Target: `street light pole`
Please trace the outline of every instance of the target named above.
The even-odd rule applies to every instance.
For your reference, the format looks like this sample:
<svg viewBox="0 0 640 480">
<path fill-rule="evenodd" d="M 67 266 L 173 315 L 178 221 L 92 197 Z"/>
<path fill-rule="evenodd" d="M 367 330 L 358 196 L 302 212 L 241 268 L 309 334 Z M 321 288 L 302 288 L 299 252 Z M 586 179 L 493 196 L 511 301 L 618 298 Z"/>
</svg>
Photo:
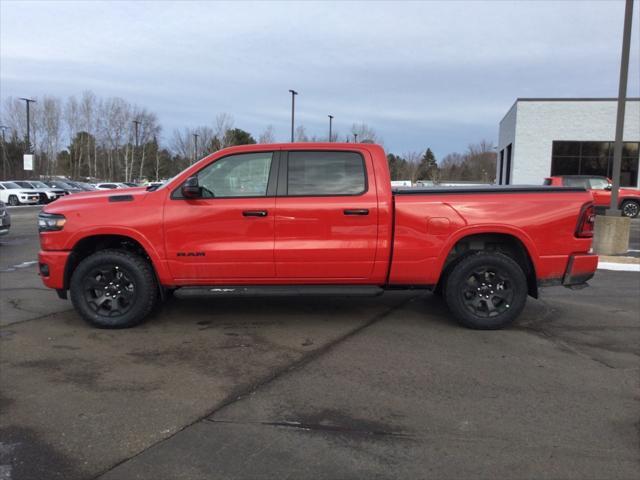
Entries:
<svg viewBox="0 0 640 480">
<path fill-rule="evenodd" d="M 354 132 L 353 134 L 354 136 L 354 143 L 358 143 L 357 140 L 358 134 Z"/>
<path fill-rule="evenodd" d="M 2 125 L 0 125 L 0 130 L 2 130 L 2 164 L 3 180 L 7 180 L 6 173 L 6 145 L 5 132 L 9 127 Z"/>
<path fill-rule="evenodd" d="M 329 141 L 331 144 L 332 140 L 332 121 L 334 117 L 335 116 L 329 115 L 328 114 L 329 120 Z"/>
<path fill-rule="evenodd" d="M 628 75 L 632 20 L 633 0 L 626 0 L 621 60 L 616 125 L 616 129 L 614 146 L 613 177 L 613 181 L 611 199 L 610 205 L 606 212 L 606 216 L 620 216 L 620 211 L 618 206 L 623 138 Z"/>
<path fill-rule="evenodd" d="M 294 142 L 294 127 L 295 107 L 295 96 L 299 93 L 291 89 L 288 91 L 290 92 L 292 96 L 291 115 L 291 142 Z"/>
<path fill-rule="evenodd" d="M 194 140 L 194 164 L 197 159 L 198 153 L 198 140 L 199 134 L 195 133 L 193 134 Z"/>
<path fill-rule="evenodd" d="M 26 103 L 27 128 L 27 153 L 32 153 L 31 149 L 30 134 L 30 103 L 35 103 L 36 101 L 32 99 L 21 97 L 20 99 L 25 101 Z"/>
</svg>

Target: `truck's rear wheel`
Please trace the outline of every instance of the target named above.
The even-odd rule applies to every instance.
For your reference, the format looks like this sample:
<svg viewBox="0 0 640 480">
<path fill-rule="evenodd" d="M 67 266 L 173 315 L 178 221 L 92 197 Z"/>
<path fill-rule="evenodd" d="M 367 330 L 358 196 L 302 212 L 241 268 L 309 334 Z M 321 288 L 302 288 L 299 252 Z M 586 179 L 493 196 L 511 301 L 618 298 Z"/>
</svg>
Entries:
<svg viewBox="0 0 640 480">
<path fill-rule="evenodd" d="M 82 260 L 73 273 L 70 286 L 71 300 L 76 310 L 91 324 L 100 328 L 123 328 L 135 326 L 143 321 L 153 308 L 157 300 L 157 288 L 152 268 L 147 261 L 139 256 L 127 251 L 110 249 L 97 252 Z"/>
<path fill-rule="evenodd" d="M 488 252 L 479 252 L 463 258 L 451 271 L 447 279 L 445 289 L 446 300 L 450 309 L 460 323 L 469 328 L 486 330 L 503 328 L 514 321 L 524 308 L 528 292 L 526 276 L 518 263 L 508 256 L 500 253 Z"/>
</svg>

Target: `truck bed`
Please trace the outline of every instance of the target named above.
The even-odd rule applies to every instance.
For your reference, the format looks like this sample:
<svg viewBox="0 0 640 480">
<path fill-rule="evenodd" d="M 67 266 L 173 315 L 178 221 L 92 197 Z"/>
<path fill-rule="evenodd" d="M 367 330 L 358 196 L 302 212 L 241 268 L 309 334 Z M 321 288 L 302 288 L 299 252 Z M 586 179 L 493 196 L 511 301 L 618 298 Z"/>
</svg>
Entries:
<svg viewBox="0 0 640 480">
<path fill-rule="evenodd" d="M 453 194 L 488 193 L 486 194 L 499 193 L 547 193 L 570 192 L 585 192 L 587 189 L 580 187 L 560 187 L 546 186 L 524 185 L 480 185 L 476 186 L 454 186 L 432 187 L 392 187 L 392 193 L 396 195 Z"/>
</svg>

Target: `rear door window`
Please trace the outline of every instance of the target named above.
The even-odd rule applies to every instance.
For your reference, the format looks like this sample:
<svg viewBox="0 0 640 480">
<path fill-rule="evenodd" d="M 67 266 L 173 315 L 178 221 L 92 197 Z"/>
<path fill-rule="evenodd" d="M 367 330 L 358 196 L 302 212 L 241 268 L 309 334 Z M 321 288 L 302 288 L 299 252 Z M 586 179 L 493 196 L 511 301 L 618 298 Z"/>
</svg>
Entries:
<svg viewBox="0 0 640 480">
<path fill-rule="evenodd" d="M 343 152 L 319 151 L 315 152 L 299 151 L 289 152 L 288 159 L 287 192 L 288 196 L 323 196 L 356 195 L 364 193 L 367 189 L 367 183 L 363 156 L 355 152 Z"/>
<path fill-rule="evenodd" d="M 588 179 L 584 178 L 576 178 L 566 177 L 564 178 L 563 179 L 563 185 L 565 186 L 572 187 L 576 187 L 589 188 L 589 186 Z"/>
</svg>

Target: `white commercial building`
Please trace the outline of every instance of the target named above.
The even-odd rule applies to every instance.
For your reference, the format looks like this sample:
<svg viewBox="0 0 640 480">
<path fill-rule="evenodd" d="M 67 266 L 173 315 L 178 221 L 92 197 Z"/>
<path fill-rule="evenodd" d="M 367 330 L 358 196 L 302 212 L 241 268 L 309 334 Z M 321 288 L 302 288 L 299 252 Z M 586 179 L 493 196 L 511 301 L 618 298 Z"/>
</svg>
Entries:
<svg viewBox="0 0 640 480">
<path fill-rule="evenodd" d="M 545 178 L 554 175 L 599 175 L 611 177 L 617 108 L 617 100 L 610 98 L 518 98 L 500 122 L 496 184 L 542 184 Z M 640 187 L 638 173 L 640 134 L 640 98 L 629 98 L 626 103 L 625 120 L 623 139 L 624 143 L 621 171 L 621 185 L 626 186 Z"/>
</svg>

